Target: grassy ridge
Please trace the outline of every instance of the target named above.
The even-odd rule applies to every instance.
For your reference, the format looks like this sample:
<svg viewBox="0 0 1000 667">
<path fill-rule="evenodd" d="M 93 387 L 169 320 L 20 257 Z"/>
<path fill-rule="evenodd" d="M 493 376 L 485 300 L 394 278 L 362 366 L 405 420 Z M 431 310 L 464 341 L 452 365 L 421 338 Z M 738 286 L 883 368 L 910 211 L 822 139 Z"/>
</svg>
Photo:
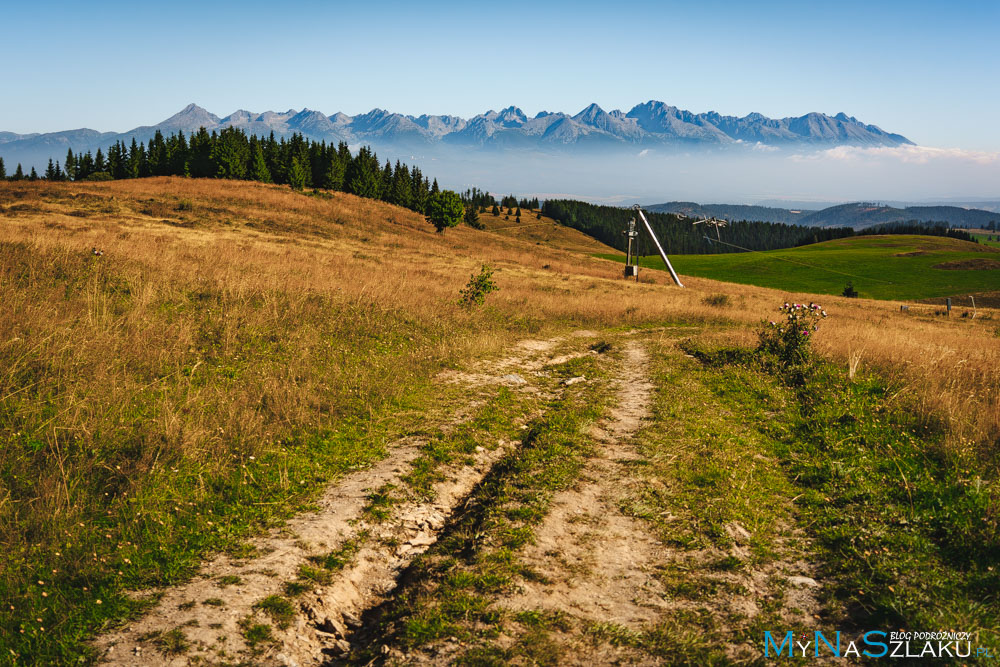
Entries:
<svg viewBox="0 0 1000 667">
<path fill-rule="evenodd" d="M 843 370 L 821 362 L 803 386 L 790 386 L 781 381 L 781 374 L 746 349 L 721 349 L 690 342 L 685 347 L 706 364 L 701 380 L 716 396 L 720 409 L 732 410 L 743 424 L 754 430 L 790 481 L 800 520 L 815 541 L 822 575 L 827 579 L 829 602 L 843 609 L 843 617 L 824 618 L 824 622 L 846 630 L 903 628 L 915 631 L 956 630 L 973 633 L 974 646 L 986 646 L 994 656 L 1000 648 L 1000 568 L 1000 522 L 995 512 L 1000 494 L 994 465 L 985 470 L 971 452 L 943 446 L 941 427 L 922 424 L 895 384 L 875 375 L 849 377 Z"/>
<path fill-rule="evenodd" d="M 790 249 L 748 253 L 711 255 L 674 255 L 669 258 L 679 273 L 729 282 L 755 285 L 790 291 L 820 294 L 840 294 L 849 280 L 864 298 L 913 300 L 973 293 L 995 290 L 1000 283 L 1000 256 L 993 249 L 951 239 L 902 235 L 842 239 Z M 986 270 L 960 270 L 935 268 L 936 264 L 969 261 L 994 260 L 994 268 Z M 658 256 L 640 258 L 640 266 L 664 270 L 662 261 Z M 621 256 L 608 254 L 600 257 L 624 262 Z"/>
</svg>

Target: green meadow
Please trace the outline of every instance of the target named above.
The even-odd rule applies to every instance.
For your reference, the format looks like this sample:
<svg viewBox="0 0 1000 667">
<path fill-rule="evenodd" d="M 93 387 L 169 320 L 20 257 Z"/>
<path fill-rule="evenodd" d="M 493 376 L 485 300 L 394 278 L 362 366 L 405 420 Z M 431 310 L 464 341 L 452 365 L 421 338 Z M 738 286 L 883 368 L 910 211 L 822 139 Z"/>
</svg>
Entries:
<svg viewBox="0 0 1000 667">
<path fill-rule="evenodd" d="M 791 291 L 825 294 L 841 294 L 849 281 L 863 298 L 915 300 L 1000 290 L 1000 249 L 948 238 L 906 235 L 847 238 L 795 248 L 771 251 L 708 255 L 669 255 L 678 273 L 729 282 L 748 284 Z M 665 268 L 659 256 L 647 256 L 640 259 L 640 266 L 661 270 Z M 624 262 L 622 255 L 600 255 L 605 258 Z"/>
</svg>

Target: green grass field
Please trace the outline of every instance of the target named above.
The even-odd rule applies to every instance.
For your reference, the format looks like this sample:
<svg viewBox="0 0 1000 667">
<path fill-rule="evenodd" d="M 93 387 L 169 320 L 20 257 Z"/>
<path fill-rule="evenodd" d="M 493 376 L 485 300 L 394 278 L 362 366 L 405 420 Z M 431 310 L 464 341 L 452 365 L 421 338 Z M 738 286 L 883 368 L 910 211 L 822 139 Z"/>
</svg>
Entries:
<svg viewBox="0 0 1000 667">
<path fill-rule="evenodd" d="M 1000 233 L 981 230 L 965 230 L 976 237 L 980 244 L 1000 248 Z"/>
<path fill-rule="evenodd" d="M 792 291 L 840 295 L 849 281 L 863 298 L 915 300 L 1000 290 L 1000 253 L 994 248 L 946 238 L 908 235 L 855 237 L 784 250 L 710 255 L 670 255 L 677 273 L 730 282 L 755 285 Z M 642 267 L 666 270 L 659 256 L 645 256 L 639 261 Z M 623 262 L 622 255 L 600 255 L 605 258 Z"/>
</svg>

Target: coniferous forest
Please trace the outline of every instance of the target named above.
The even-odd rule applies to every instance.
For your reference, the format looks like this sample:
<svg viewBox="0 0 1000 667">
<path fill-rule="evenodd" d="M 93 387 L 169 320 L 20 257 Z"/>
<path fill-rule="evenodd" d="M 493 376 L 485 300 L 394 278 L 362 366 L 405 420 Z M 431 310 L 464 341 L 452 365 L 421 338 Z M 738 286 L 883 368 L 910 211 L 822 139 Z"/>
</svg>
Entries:
<svg viewBox="0 0 1000 667">
<path fill-rule="evenodd" d="M 706 254 L 774 250 L 799 246 L 858 235 L 883 234 L 916 234 L 942 236 L 977 242 L 974 236 L 941 224 L 901 223 L 882 225 L 857 231 L 849 227 L 819 228 L 768 222 L 746 221 L 729 222 L 721 231 L 721 244 L 717 239 L 714 230 L 701 225 L 693 225 L 691 219 L 683 219 L 673 214 L 645 212 L 646 216 L 664 249 L 674 254 Z M 564 225 L 577 229 L 623 252 L 626 248 L 627 238 L 623 233 L 635 213 L 631 209 L 591 204 L 574 200 L 546 200 L 542 208 L 543 213 Z M 655 254 L 656 250 L 643 232 L 639 237 L 639 252 L 644 255 Z"/>
<path fill-rule="evenodd" d="M 131 146 L 120 140 L 104 151 L 75 154 L 69 150 L 63 163 L 50 161 L 43 177 L 33 170 L 27 177 L 19 165 L 11 180 L 96 181 L 165 176 L 236 179 L 288 185 L 295 189 L 317 188 L 341 191 L 402 206 L 425 214 L 430 197 L 439 192 L 438 182 L 424 175 L 417 166 L 410 167 L 397 160 L 394 165 L 387 161 L 383 165 L 371 147 L 362 147 L 353 155 L 344 141 L 338 144 L 310 141 L 298 133 L 286 138 L 248 136 L 242 129 L 232 127 L 209 133 L 204 127 L 187 138 L 182 130 L 165 137 L 159 130 L 146 144 L 132 139 Z M 493 197 L 473 187 L 461 195 L 469 212 L 465 220 L 475 226 L 474 210 L 495 204 Z M 0 158 L 0 170 L 5 169 Z"/>
</svg>

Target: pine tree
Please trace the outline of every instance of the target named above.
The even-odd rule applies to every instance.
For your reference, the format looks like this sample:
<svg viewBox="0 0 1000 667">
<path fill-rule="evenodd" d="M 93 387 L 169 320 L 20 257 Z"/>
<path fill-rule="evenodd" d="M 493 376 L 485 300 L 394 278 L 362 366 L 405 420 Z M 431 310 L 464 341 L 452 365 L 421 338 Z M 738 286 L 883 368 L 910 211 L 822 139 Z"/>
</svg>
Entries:
<svg viewBox="0 0 1000 667">
<path fill-rule="evenodd" d="M 229 179 L 242 179 L 246 177 L 247 165 L 249 158 L 249 146 L 245 135 L 242 130 L 234 127 L 227 127 L 220 132 L 212 150 L 211 159 L 216 169 L 214 176 L 218 178 Z"/>
<path fill-rule="evenodd" d="M 167 145 L 160 130 L 156 130 L 154 136 L 149 142 L 149 146 L 147 151 L 151 174 L 155 176 L 160 176 L 167 175 L 169 167 L 167 157 Z"/>
<path fill-rule="evenodd" d="M 392 196 L 392 176 L 393 174 L 391 165 L 388 160 L 387 160 L 383 169 L 382 169 L 380 181 L 380 196 L 383 201 L 394 203 L 391 198 Z"/>
<path fill-rule="evenodd" d="M 124 177 L 131 179 L 138 178 L 140 173 L 140 163 L 139 146 L 134 136 L 129 151 L 125 166 L 126 170 L 126 176 Z"/>
<path fill-rule="evenodd" d="M 6 178 L 6 169 L 2 157 L 0 157 L 0 180 L 5 180 Z"/>
<path fill-rule="evenodd" d="M 288 175 L 289 183 L 294 190 L 301 191 L 306 187 L 306 170 L 297 157 L 293 157 L 290 164 Z"/>
<path fill-rule="evenodd" d="M 374 199 L 379 199 L 381 179 L 381 172 L 377 158 L 369 147 L 362 147 L 352 161 L 348 169 L 347 183 L 348 191 L 357 196 Z"/>
<path fill-rule="evenodd" d="M 30 181 L 37 181 L 39 178 L 36 170 L 34 166 L 32 166 L 29 178 Z"/>
<path fill-rule="evenodd" d="M 67 179 L 72 180 L 76 180 L 76 160 L 71 148 L 68 150 L 64 165 L 66 173 Z"/>
<path fill-rule="evenodd" d="M 104 154 L 102 152 L 100 148 L 98 148 L 95 158 L 94 166 L 95 172 L 102 172 L 107 170 Z"/>
<path fill-rule="evenodd" d="M 190 175 L 196 178 L 207 178 L 215 175 L 212 158 L 213 138 L 203 126 L 190 138 L 189 150 L 190 156 L 188 163 Z"/>
<path fill-rule="evenodd" d="M 465 208 L 464 222 L 470 226 L 477 229 L 482 229 L 483 227 L 479 220 L 479 214 L 476 206 L 470 202 Z"/>
<path fill-rule="evenodd" d="M 496 217 L 499 217 L 500 213 L 500 210 L 496 203 L 492 206 L 491 214 Z"/>
<path fill-rule="evenodd" d="M 341 191 L 344 189 L 344 184 L 346 165 L 341 156 L 340 152 L 331 150 L 327 157 L 327 162 L 321 183 L 322 187 L 330 190 Z"/>
<path fill-rule="evenodd" d="M 13 181 L 20 181 L 24 180 L 24 175 L 22 166 L 19 162 L 12 178 Z"/>
<path fill-rule="evenodd" d="M 65 175 L 63 172 L 59 161 L 56 161 L 55 166 L 55 172 L 56 180 L 61 181 L 65 180 Z"/>
<path fill-rule="evenodd" d="M 45 179 L 49 181 L 55 181 L 55 167 L 52 159 L 49 158 L 47 167 L 45 173 Z"/>
<path fill-rule="evenodd" d="M 250 175 L 251 180 L 263 183 L 272 183 L 271 173 L 268 169 L 261 146 L 258 144 L 255 148 Z"/>
</svg>

